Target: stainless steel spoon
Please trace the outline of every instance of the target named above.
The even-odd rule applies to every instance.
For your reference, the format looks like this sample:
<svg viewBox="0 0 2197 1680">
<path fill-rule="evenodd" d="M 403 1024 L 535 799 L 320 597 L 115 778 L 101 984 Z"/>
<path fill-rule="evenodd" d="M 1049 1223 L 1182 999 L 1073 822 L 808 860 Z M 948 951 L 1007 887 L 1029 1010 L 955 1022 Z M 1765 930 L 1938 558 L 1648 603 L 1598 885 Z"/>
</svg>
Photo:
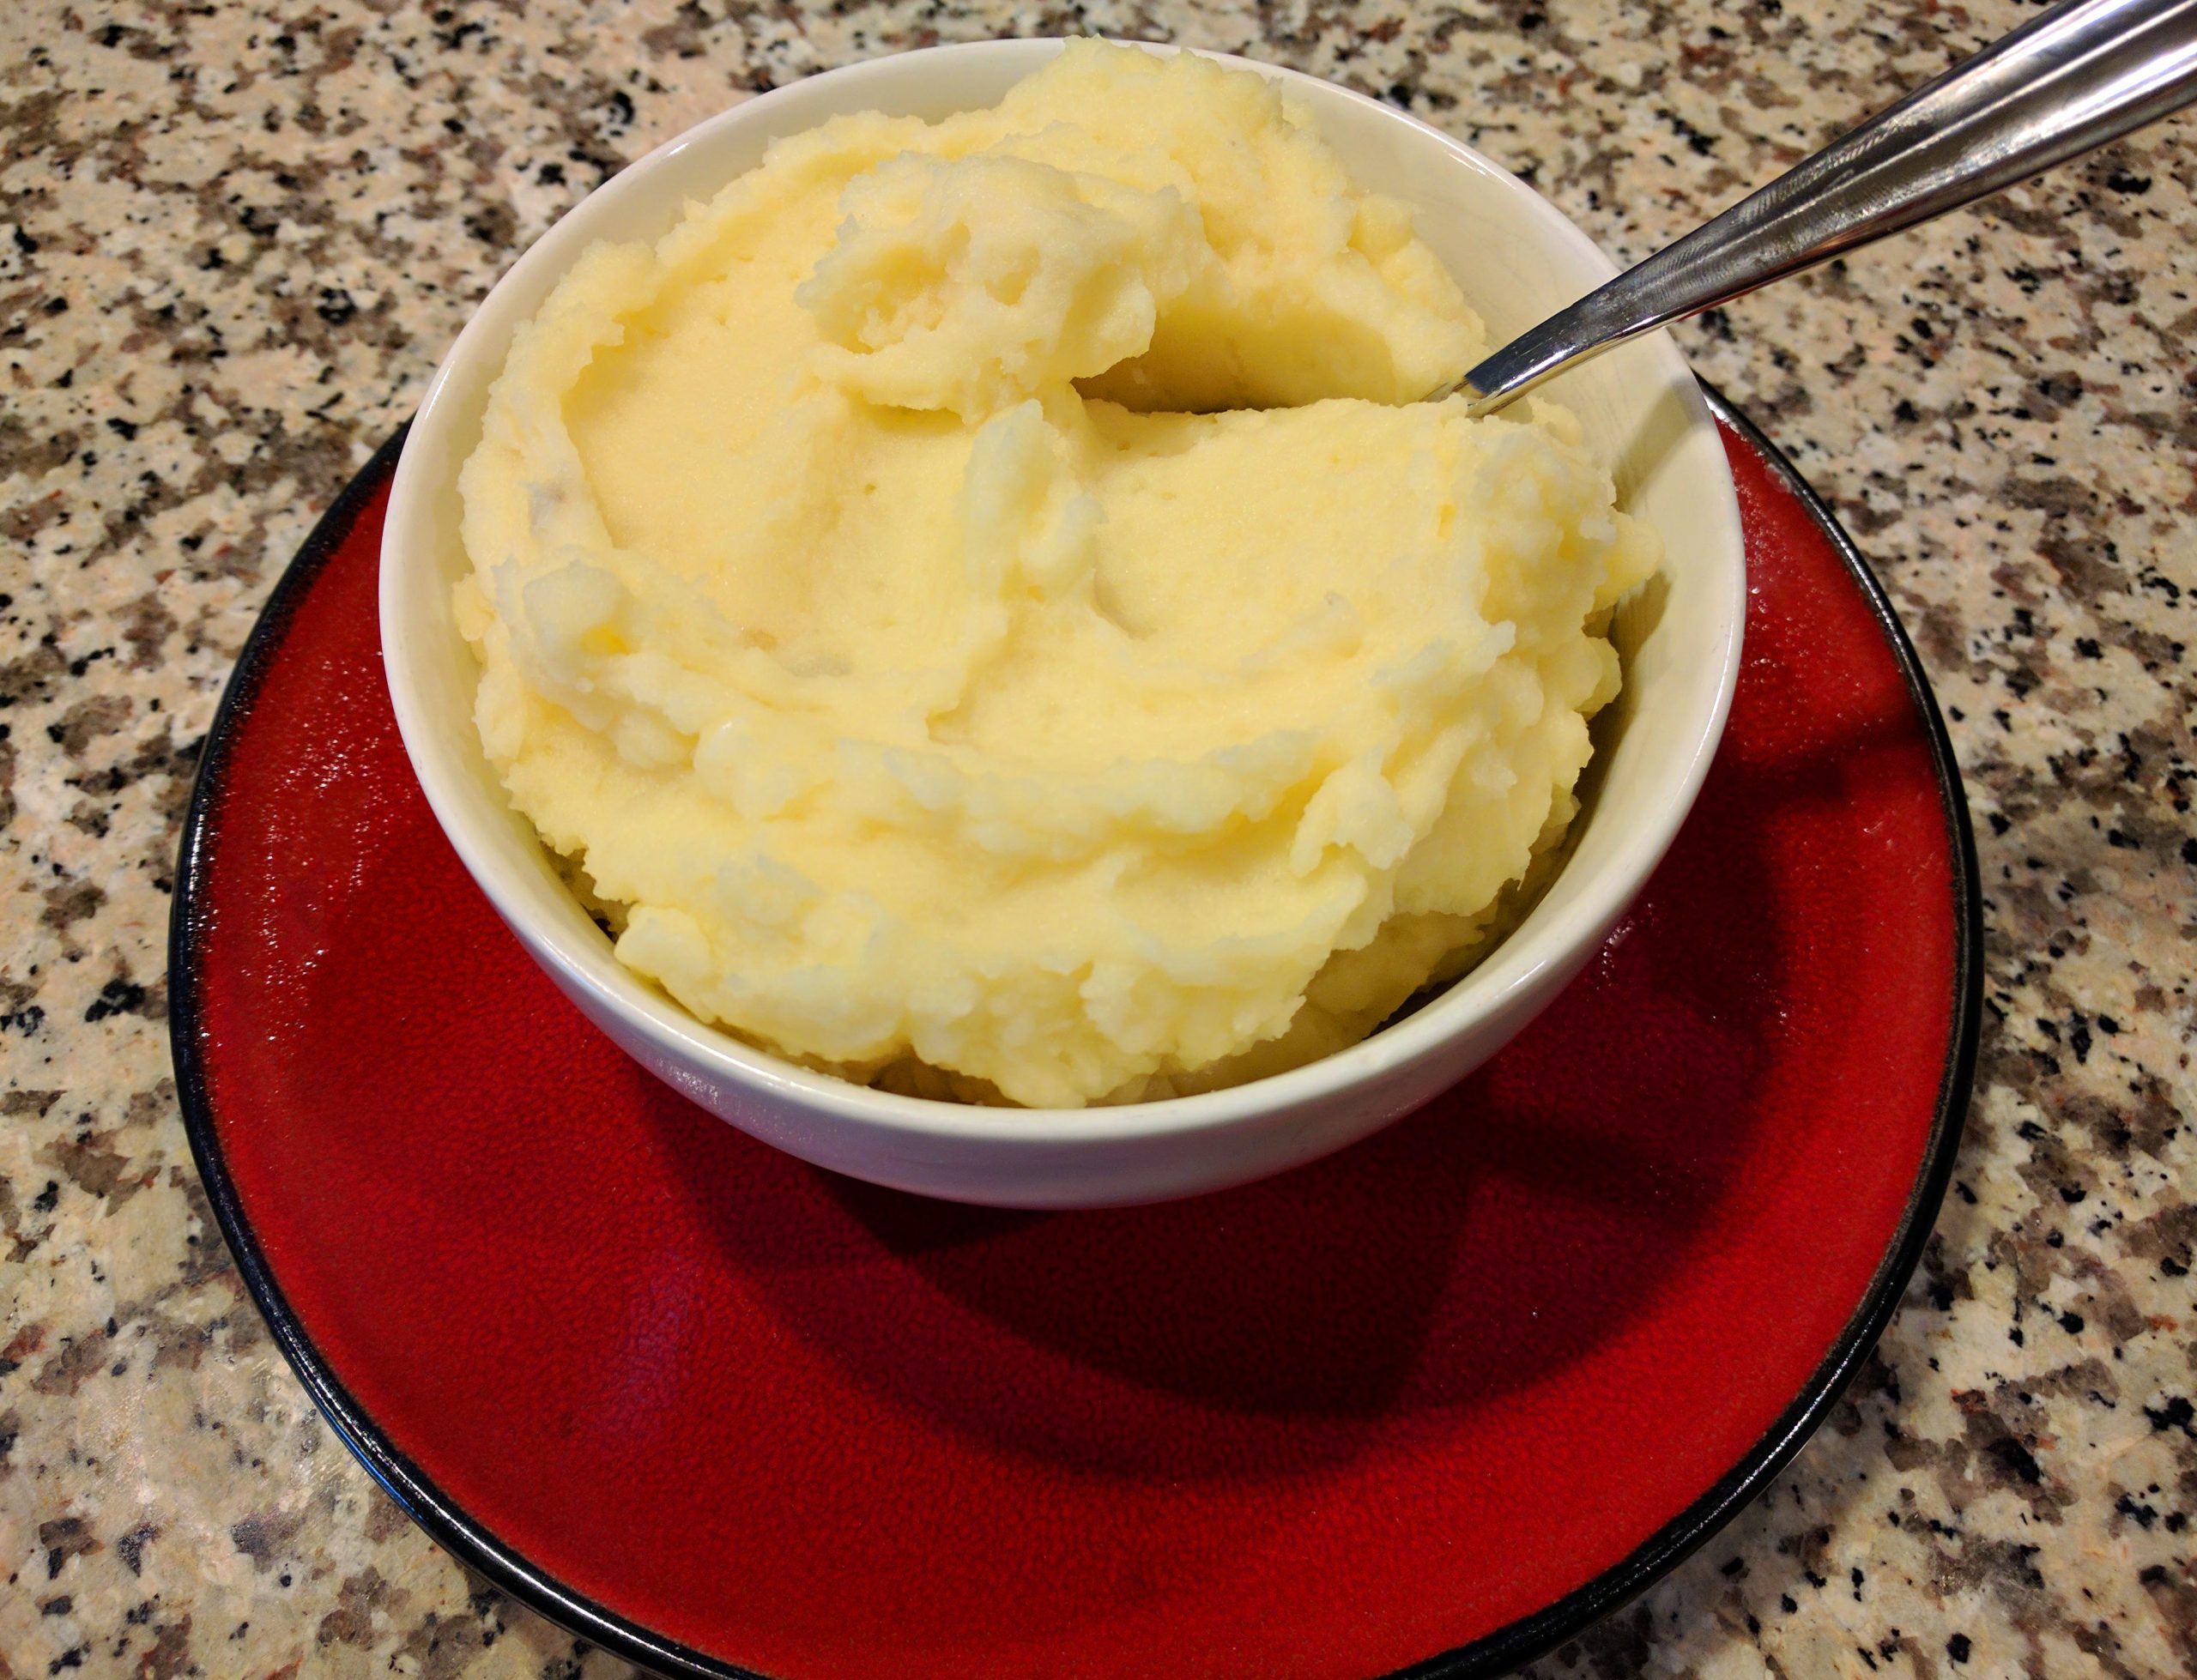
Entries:
<svg viewBox="0 0 2197 1680">
<path fill-rule="evenodd" d="M 1714 219 L 1507 344 L 1431 397 L 1463 394 L 1474 416 L 1492 413 L 1564 370 L 1629 339 L 1697 313 L 2012 184 L 2197 101 L 2197 0 L 2065 0 L 1903 100 Z"/>
</svg>

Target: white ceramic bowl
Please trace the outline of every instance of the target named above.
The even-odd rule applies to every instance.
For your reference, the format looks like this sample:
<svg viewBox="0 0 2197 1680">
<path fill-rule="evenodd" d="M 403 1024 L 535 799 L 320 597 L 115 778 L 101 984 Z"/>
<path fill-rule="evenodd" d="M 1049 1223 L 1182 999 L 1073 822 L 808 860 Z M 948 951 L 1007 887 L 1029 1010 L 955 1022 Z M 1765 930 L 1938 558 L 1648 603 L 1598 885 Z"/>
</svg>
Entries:
<svg viewBox="0 0 2197 1680">
<path fill-rule="evenodd" d="M 384 661 L 396 717 L 421 785 L 458 855 L 519 940 L 578 1006 L 645 1067 L 743 1130 L 816 1163 L 879 1183 L 966 1201 L 1034 1208 L 1113 1205 L 1166 1199 L 1245 1181 L 1323 1155 L 1404 1115 L 1487 1059 L 1557 994 L 1597 946 L 1661 859 L 1695 797 L 1722 728 L 1738 667 L 1745 582 L 1737 505 L 1716 431 L 1692 377 L 1666 335 L 1640 341 L 1568 375 L 1550 391 L 1573 408 L 1630 506 L 1663 535 L 1665 587 L 1618 622 L 1627 688 L 1604 725 L 1598 784 L 1566 866 L 1529 916 L 1484 963 L 1433 1002 L 1353 1048 L 1281 1076 L 1206 1095 L 1121 1108 L 1048 1111 L 987 1109 L 882 1094 L 797 1067 L 704 1024 L 623 967 L 554 873 L 530 825 L 512 812 L 482 752 L 471 718 L 477 668 L 451 617 L 451 585 L 465 571 L 456 483 L 512 334 L 590 242 L 657 238 L 698 200 L 758 162 L 767 142 L 842 113 L 870 110 L 932 118 L 991 104 L 1059 50 L 1058 40 L 1014 40 L 941 47 L 852 65 L 750 100 L 669 142 L 591 195 L 524 254 L 485 300 L 439 368 L 408 437 L 386 520 L 379 591 Z M 1448 265 L 1498 343 L 1614 273 L 1611 262 L 1535 192 L 1471 149 L 1395 109 L 1299 74 L 1235 60 L 1282 82 L 1309 106 L 1357 182 L 1416 205 L 1419 233 Z"/>
</svg>

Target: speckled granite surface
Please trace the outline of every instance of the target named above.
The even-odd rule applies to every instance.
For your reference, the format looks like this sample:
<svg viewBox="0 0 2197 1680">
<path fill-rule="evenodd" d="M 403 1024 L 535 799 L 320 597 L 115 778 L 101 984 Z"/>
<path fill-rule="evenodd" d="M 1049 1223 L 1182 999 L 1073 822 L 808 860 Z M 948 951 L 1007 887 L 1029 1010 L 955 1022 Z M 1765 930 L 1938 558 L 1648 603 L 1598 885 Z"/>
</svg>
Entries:
<svg viewBox="0 0 2197 1680">
<path fill-rule="evenodd" d="M 2017 16 L 2015 5 L 1495 0 L 1486 7 L 918 4 L 467 3 L 14 0 L 0 20 L 0 1674 L 605 1676 L 620 1668 L 472 1583 L 396 1512 L 316 1419 L 243 1296 L 191 1169 L 168 1073 L 162 957 L 172 860 L 198 740 L 258 604 L 319 510 L 406 412 L 472 302 L 520 247 L 624 159 L 747 92 L 851 58 L 939 39 L 1090 29 L 1246 51 L 1387 94 L 1528 174 L 1620 256 L 1638 256 Z M 2190 956 L 2197 884 L 2188 591 L 2197 589 L 2197 123 L 2184 119 L 2003 200 L 1685 329 L 1686 347 L 1832 498 L 1891 588 L 1937 680 L 1970 783 L 1988 890 L 1989 1019 L 1959 1179 L 1901 1317 L 1831 1424 L 1752 1513 L 1642 1603 L 1541 1664 L 1537 1674 L 2164 1676 L 2197 1671 L 2197 1328 Z"/>
</svg>

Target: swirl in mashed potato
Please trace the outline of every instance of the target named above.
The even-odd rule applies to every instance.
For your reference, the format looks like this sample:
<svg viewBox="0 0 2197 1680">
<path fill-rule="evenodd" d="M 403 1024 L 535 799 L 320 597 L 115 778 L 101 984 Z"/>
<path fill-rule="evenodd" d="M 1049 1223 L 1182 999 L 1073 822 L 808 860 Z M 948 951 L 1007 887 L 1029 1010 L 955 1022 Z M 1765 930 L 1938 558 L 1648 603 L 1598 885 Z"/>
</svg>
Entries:
<svg viewBox="0 0 2197 1680">
<path fill-rule="evenodd" d="M 1356 190 L 1305 115 L 1263 78 L 1189 57 L 1079 42 L 994 108 L 936 123 L 855 115 L 784 141 L 658 243 L 591 248 L 516 338 L 462 480 L 469 576 L 457 608 L 481 663 L 476 723 L 510 796 L 611 920 L 619 957 L 699 1016 L 793 1058 L 905 1089 L 1043 1106 L 1129 1100 L 1255 1078 L 1348 1043 L 1483 945 L 1498 903 L 1568 824 L 1592 715 L 1619 686 L 1607 612 L 1657 559 L 1559 408 L 1474 422 L 1454 403 L 1415 403 L 1482 353 L 1482 330 L 1400 203 Z"/>
</svg>

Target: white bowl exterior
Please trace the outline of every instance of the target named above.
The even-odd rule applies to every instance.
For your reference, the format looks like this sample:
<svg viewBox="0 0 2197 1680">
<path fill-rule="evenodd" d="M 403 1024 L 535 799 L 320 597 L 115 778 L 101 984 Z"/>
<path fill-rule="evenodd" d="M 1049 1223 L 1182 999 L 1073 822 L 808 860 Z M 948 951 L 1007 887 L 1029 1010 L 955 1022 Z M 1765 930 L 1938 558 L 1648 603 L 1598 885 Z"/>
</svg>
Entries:
<svg viewBox="0 0 2197 1680">
<path fill-rule="evenodd" d="M 929 49 L 847 67 L 744 102 L 671 142 L 600 188 L 535 244 L 493 290 L 439 367 L 408 437 L 392 490 L 381 554 L 380 608 L 385 668 L 404 745 L 432 807 L 464 864 L 529 951 L 578 1006 L 632 1056 L 682 1093 L 766 1142 L 850 1176 L 965 1201 L 1038 1208 L 1116 1205 L 1165 1199 L 1246 1181 L 1329 1152 L 1414 1109 L 1497 1051 L 1571 979 L 1655 867 L 1694 799 L 1721 734 L 1738 668 L 1746 588 L 1739 513 L 1720 439 L 1697 386 L 1665 335 L 1638 341 L 1570 373 L 1548 389 L 1581 419 L 1590 448 L 1613 468 L 1626 505 L 1664 537 L 1663 599 L 1619 618 L 1616 635 L 1627 660 L 1621 731 L 1598 760 L 1601 783 L 1565 867 L 1522 926 L 1462 982 L 1388 1031 L 1292 1073 L 1206 1095 L 1122 1108 L 1065 1111 L 994 1110 L 891 1096 L 802 1069 L 701 1024 L 619 964 L 493 777 L 471 721 L 478 668 L 453 619 L 450 586 L 466 571 L 456 482 L 512 335 L 589 244 L 660 237 L 697 201 L 759 162 L 767 142 L 844 112 L 871 110 L 933 118 L 990 104 L 1060 50 L 1057 40 L 1016 40 Z M 1615 273 L 1611 262 L 1539 195 L 1467 147 L 1388 106 L 1294 72 L 1233 59 L 1282 82 L 1308 106 L 1357 182 L 1413 204 L 1420 236 L 1448 265 L 1498 344 Z"/>
</svg>

